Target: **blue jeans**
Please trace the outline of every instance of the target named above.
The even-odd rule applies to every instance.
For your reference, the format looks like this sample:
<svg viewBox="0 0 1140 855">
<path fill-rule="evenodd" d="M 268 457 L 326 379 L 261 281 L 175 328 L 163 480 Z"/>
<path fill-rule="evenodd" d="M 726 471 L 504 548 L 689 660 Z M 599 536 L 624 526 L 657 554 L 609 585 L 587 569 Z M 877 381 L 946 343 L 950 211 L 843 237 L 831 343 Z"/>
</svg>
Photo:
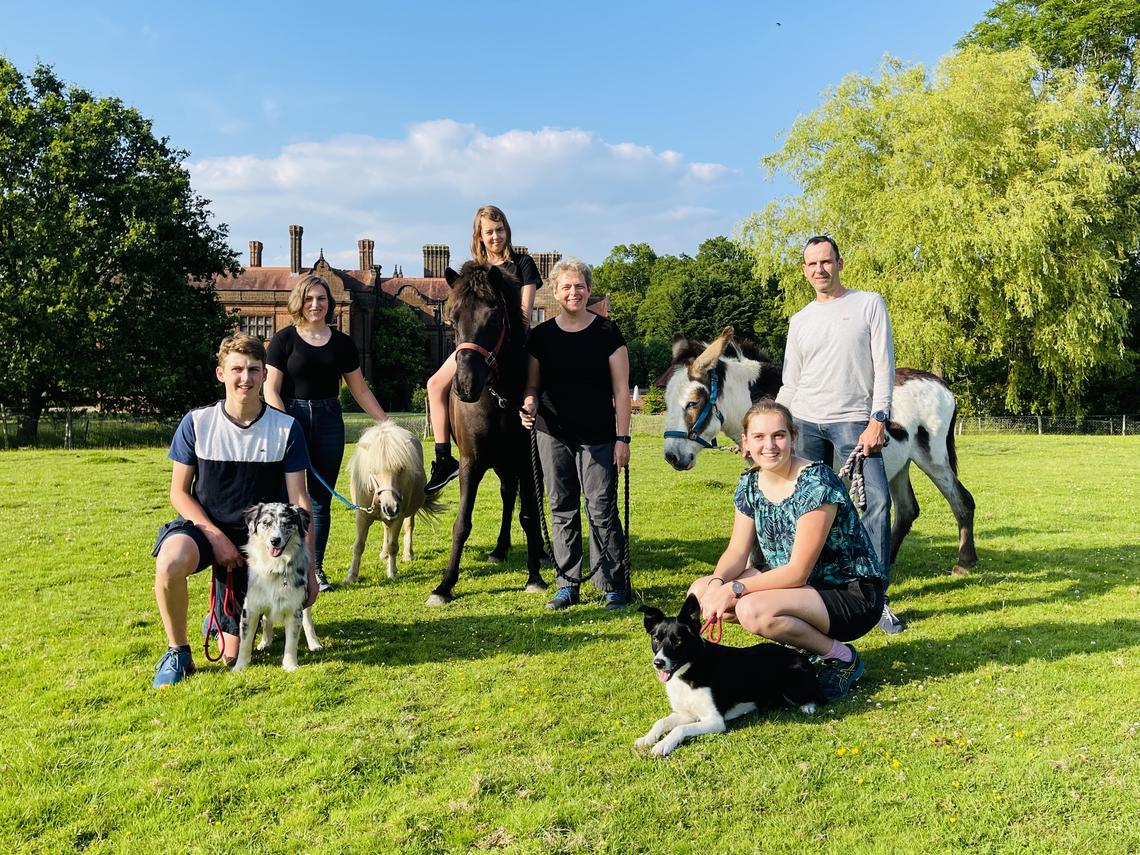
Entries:
<svg viewBox="0 0 1140 855">
<path fill-rule="evenodd" d="M 329 486 L 335 488 L 342 463 L 345 443 L 345 430 L 340 403 L 336 398 L 320 400 L 286 400 L 286 410 L 299 424 L 306 440 L 311 466 Z M 307 478 L 307 485 L 312 504 L 312 536 L 314 540 L 316 569 L 321 569 L 329 535 L 331 494 L 309 471 Z"/>
<path fill-rule="evenodd" d="M 891 499 L 882 456 L 880 452 L 865 459 L 863 469 L 867 506 L 860 518 L 877 556 L 889 578 L 891 537 L 890 521 Z M 822 461 L 830 465 L 842 465 L 853 450 L 868 422 L 813 423 L 796 419 L 795 424 L 797 431 L 796 452 L 799 456 L 815 461 Z"/>
</svg>

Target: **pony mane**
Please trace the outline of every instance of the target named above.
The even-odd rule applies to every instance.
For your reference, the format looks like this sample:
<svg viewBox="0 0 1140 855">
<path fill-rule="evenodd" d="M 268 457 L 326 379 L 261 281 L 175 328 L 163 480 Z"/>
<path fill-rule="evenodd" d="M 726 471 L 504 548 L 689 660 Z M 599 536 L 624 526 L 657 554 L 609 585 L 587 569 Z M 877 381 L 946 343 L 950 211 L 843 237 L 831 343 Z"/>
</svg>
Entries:
<svg viewBox="0 0 1140 855">
<path fill-rule="evenodd" d="M 746 339 L 738 339 L 734 337 L 725 348 L 724 358 L 733 359 L 747 359 L 765 363 L 773 362 L 754 343 Z M 671 367 L 682 365 L 687 365 L 707 349 L 708 343 L 692 339 L 688 339 L 676 343 Z"/>
<path fill-rule="evenodd" d="M 368 428 L 361 436 L 349 464 L 353 492 L 356 497 L 366 497 L 371 495 L 369 473 L 376 473 L 380 481 L 403 482 L 409 473 L 423 472 L 422 456 L 416 454 L 417 444 L 409 432 L 389 420 Z"/>
<path fill-rule="evenodd" d="M 497 272 L 502 286 L 493 281 L 490 265 L 482 265 L 472 259 L 464 263 L 460 271 L 460 277 L 451 289 L 446 305 L 446 311 L 449 315 L 471 312 L 476 304 L 496 305 L 501 297 L 506 304 L 512 334 L 521 335 L 521 290 L 517 278 L 499 268 Z M 515 287 L 500 287 L 514 284 Z"/>
</svg>

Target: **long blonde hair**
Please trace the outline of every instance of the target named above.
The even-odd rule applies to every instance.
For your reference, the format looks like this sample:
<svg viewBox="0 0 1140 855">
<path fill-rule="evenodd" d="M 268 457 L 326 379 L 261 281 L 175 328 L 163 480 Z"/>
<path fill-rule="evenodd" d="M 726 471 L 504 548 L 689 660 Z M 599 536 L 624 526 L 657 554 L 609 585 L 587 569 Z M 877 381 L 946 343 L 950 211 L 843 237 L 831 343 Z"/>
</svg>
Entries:
<svg viewBox="0 0 1140 855">
<path fill-rule="evenodd" d="M 481 264 L 488 264 L 492 263 L 482 239 L 480 222 L 481 218 L 486 218 L 494 222 L 501 222 L 505 230 L 506 244 L 505 253 L 508 260 L 512 260 L 514 256 L 511 229 L 505 214 L 501 209 L 493 205 L 484 205 L 476 211 L 473 222 L 473 230 L 471 246 L 471 257 Z"/>
<path fill-rule="evenodd" d="M 331 287 L 325 278 L 319 275 L 311 273 L 302 277 L 291 291 L 287 303 L 287 307 L 295 325 L 303 325 L 305 320 L 303 309 L 306 292 L 309 286 L 314 284 L 322 286 L 326 291 L 328 302 L 328 307 L 325 318 L 326 324 L 331 324 L 335 317 L 336 304 L 331 291 Z"/>
</svg>

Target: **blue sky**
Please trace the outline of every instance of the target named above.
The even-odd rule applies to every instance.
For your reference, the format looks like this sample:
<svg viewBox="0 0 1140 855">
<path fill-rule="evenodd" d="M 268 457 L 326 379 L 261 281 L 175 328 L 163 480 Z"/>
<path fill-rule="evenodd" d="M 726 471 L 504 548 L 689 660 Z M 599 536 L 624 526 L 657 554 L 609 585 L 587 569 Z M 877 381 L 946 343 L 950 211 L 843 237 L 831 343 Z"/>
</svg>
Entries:
<svg viewBox="0 0 1140 855">
<path fill-rule="evenodd" d="M 303 224 L 306 265 L 322 247 L 332 264 L 356 267 L 356 239 L 371 236 L 386 276 L 398 263 L 409 276 L 422 273 L 422 243 L 448 243 L 455 263 L 467 257 L 472 212 L 485 201 L 501 205 L 511 220 L 516 243 L 600 262 L 614 244 L 646 241 L 660 253 L 694 252 L 702 239 L 731 232 L 740 219 L 792 187 L 780 178 L 770 181 L 757 164 L 797 117 L 820 105 L 822 92 L 851 72 L 876 73 L 884 53 L 933 66 L 984 13 L 992 2 L 780 2 L 370 3 L 216 2 L 152 3 L 20 4 L 4 12 L 0 52 L 26 74 L 37 60 L 51 64 L 63 79 L 134 105 L 179 147 L 188 150 L 192 178 L 245 262 L 249 239 L 264 241 L 266 265 L 288 264 L 288 224 Z"/>
</svg>

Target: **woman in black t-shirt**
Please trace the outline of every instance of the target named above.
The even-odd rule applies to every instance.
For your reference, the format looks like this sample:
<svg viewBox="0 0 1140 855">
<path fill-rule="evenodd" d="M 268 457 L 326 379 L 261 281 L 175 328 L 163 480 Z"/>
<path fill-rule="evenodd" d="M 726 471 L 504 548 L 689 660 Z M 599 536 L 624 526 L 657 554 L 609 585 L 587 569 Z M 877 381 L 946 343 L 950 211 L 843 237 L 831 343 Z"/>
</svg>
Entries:
<svg viewBox="0 0 1140 855">
<path fill-rule="evenodd" d="M 474 217 L 471 250 L 473 259 L 481 264 L 491 264 L 499 266 L 521 284 L 521 309 L 525 324 L 528 328 L 536 290 L 543 283 L 535 262 L 528 254 L 515 252 L 511 244 L 511 230 L 505 214 L 495 205 L 485 205 L 477 210 Z M 427 382 L 427 392 L 432 430 L 435 438 L 435 458 L 425 490 L 428 494 L 437 492 L 458 475 L 458 463 L 452 455 L 448 404 L 451 387 L 456 370 L 455 354 L 453 352 Z"/>
<path fill-rule="evenodd" d="M 628 383 L 628 351 L 621 333 L 611 321 L 586 309 L 592 283 L 590 267 L 576 258 L 565 258 L 555 265 L 549 276 L 561 313 L 533 329 L 528 344 L 529 359 L 527 387 L 520 416 L 525 427 L 538 429 L 537 440 L 551 511 L 558 591 L 546 608 L 559 610 L 578 603 L 582 572 L 580 496 L 584 497 L 589 528 L 591 573 L 595 585 L 605 592 L 606 609 L 617 609 L 629 604 L 630 587 L 627 568 L 623 565 L 624 539 L 617 506 L 617 472 L 629 462 L 631 408 Z"/>
<path fill-rule="evenodd" d="M 379 422 L 388 418 L 362 376 L 358 351 L 350 337 L 328 325 L 334 319 L 335 303 L 328 282 L 319 275 L 309 274 L 301 278 L 290 294 L 287 307 L 295 323 L 279 331 L 268 344 L 267 379 L 263 390 L 266 402 L 296 418 L 304 433 L 312 466 L 308 479 L 308 489 L 312 502 L 316 574 L 322 592 L 330 588 L 323 566 L 331 519 L 331 493 L 312 473 L 319 475 L 329 487 L 334 489 L 343 458 L 346 431 L 338 398 L 342 378 L 360 407 Z"/>
</svg>

